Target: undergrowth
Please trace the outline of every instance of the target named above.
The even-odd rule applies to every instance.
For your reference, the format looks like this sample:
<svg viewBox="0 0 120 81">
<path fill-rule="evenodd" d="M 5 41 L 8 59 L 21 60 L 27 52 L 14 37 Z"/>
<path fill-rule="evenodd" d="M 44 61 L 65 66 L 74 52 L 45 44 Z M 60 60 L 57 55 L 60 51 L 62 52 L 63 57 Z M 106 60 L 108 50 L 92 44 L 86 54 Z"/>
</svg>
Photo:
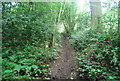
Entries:
<svg viewBox="0 0 120 81">
<path fill-rule="evenodd" d="M 57 49 L 60 36 L 61 35 L 53 30 L 54 26 L 54 25 L 50 23 L 51 21 L 51 16 L 48 14 L 52 11 L 50 11 L 49 3 L 26 3 L 18 2 L 13 5 L 12 4 L 11 2 L 3 2 L 2 5 L 3 10 L 2 13 L 2 27 L 3 25 L 2 34 L 3 38 L 1 39 L 3 40 L 2 45 L 2 79 L 38 79 L 36 78 L 42 79 L 46 79 L 50 78 L 50 74 L 49 67 L 50 69 L 49 62 L 52 60 L 59 54 L 56 53 L 58 53 Z M 37 7 L 33 7 L 33 5 L 35 6 Z"/>
<path fill-rule="evenodd" d="M 78 70 L 80 73 L 79 77 L 81 78 L 96 79 L 120 79 L 120 68 L 119 70 L 120 66 L 120 57 L 119 59 L 120 55 L 120 48 L 118 46 L 116 34 L 114 32 L 110 32 L 114 34 L 112 34 L 103 32 L 103 33 L 96 32 L 96 29 L 92 29 L 94 28 L 87 30 L 82 33 L 84 34 L 79 34 L 78 36 L 74 36 L 71 38 L 75 39 L 73 41 L 72 39 L 73 45 L 77 51 L 78 53 L 78 58 L 77 58 L 79 61 L 79 65 Z"/>
<path fill-rule="evenodd" d="M 120 79 L 120 48 L 118 44 L 119 44 L 118 35 L 118 30 L 117 32 L 118 26 L 118 19 L 116 13 L 117 15 L 117 8 L 113 9 L 112 11 L 112 9 L 110 10 L 106 13 L 101 16 L 102 21 L 103 22 L 99 23 L 103 25 L 100 27 L 91 27 L 89 23 L 91 21 L 89 20 L 88 19 L 87 24 L 84 24 L 84 27 L 75 31 L 76 32 L 72 32 L 70 40 L 71 40 L 73 46 L 77 53 L 77 60 L 79 61 L 79 65 L 77 70 L 79 73 L 79 78 L 89 79 L 93 80 L 108 79 Z M 87 17 L 90 18 L 89 14 Z"/>
<path fill-rule="evenodd" d="M 37 78 L 41 79 L 50 78 L 50 74 L 49 69 L 50 67 L 48 63 L 49 63 L 49 61 L 53 60 L 55 56 L 56 58 L 57 52 L 57 50 L 52 48 L 52 49 L 49 50 L 49 54 L 47 55 L 46 55 L 43 47 L 42 44 L 38 47 L 37 47 L 33 45 L 25 45 L 25 48 L 24 49 L 20 49 L 22 48 L 18 46 L 16 48 L 6 47 L 8 48 L 4 47 L 3 50 L 3 62 L 2 60 L 3 65 L 2 70 L 3 68 L 3 74 L 2 78 L 5 79 L 32 79 Z"/>
</svg>

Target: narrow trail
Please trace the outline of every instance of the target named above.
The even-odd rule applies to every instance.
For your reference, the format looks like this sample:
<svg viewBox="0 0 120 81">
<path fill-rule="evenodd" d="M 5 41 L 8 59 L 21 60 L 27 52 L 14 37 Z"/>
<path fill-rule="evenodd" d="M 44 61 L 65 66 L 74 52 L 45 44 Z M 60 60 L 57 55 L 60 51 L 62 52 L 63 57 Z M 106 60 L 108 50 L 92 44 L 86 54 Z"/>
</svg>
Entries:
<svg viewBox="0 0 120 81">
<path fill-rule="evenodd" d="M 77 72 L 74 70 L 76 70 L 77 62 L 75 58 L 75 54 L 74 50 L 69 41 L 68 41 L 66 36 L 64 34 L 63 36 L 60 43 L 61 43 L 61 47 L 59 48 L 60 52 L 59 57 L 58 59 L 53 61 L 50 65 L 51 65 L 51 78 L 56 79 L 73 79 L 71 78 L 76 79 L 77 77 Z"/>
</svg>

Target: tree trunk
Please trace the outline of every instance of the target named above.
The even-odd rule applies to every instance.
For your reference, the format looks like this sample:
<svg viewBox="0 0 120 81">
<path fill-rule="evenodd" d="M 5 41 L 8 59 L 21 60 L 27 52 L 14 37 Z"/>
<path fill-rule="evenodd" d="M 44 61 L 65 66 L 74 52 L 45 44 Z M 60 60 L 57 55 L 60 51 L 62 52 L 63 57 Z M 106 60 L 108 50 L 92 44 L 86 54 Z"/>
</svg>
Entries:
<svg viewBox="0 0 120 81">
<path fill-rule="evenodd" d="M 32 11 L 33 11 L 33 2 L 29 2 L 29 7 L 30 5 L 29 10 Z"/>
<path fill-rule="evenodd" d="M 100 25 L 100 19 L 101 21 L 100 17 L 102 13 L 101 6 L 101 1 L 100 0 L 94 1 L 96 0 L 90 0 L 90 4 L 91 16 L 91 25 L 94 27 L 99 27 Z"/>
<path fill-rule="evenodd" d="M 58 23 L 59 23 L 62 11 L 64 3 L 63 6 L 61 3 L 61 6 L 58 17 Z"/>
</svg>

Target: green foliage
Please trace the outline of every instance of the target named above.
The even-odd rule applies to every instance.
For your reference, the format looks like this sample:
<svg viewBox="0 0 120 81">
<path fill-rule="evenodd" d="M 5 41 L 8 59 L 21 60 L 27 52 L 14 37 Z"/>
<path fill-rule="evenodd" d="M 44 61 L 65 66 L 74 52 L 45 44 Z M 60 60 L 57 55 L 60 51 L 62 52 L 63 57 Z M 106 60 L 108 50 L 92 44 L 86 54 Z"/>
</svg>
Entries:
<svg viewBox="0 0 120 81">
<path fill-rule="evenodd" d="M 59 24 L 64 24 L 65 32 L 69 34 L 68 40 L 69 38 L 73 44 L 73 46 L 78 53 L 78 57 L 77 58 L 79 62 L 79 65 L 78 70 L 80 73 L 79 77 L 82 78 L 95 79 L 93 80 L 100 79 L 120 79 L 120 63 L 120 47 L 118 47 L 118 41 L 119 41 L 117 36 L 118 34 L 118 18 L 116 14 L 118 13 L 117 8 L 116 6 L 110 7 L 108 8 L 109 10 L 101 16 L 101 27 L 94 28 L 90 27 L 90 13 L 86 12 L 77 12 L 77 8 L 76 3 L 72 2 L 68 3 L 52 3 L 54 2 L 46 3 L 42 2 L 38 3 L 28 2 L 19 2 L 14 4 L 14 5 L 10 2 L 3 2 L 2 5 L 2 25 L 3 27 L 2 32 L 3 30 L 2 37 L 3 35 L 2 49 L 3 53 L 2 54 L 2 63 L 3 65 L 2 70 L 3 68 L 2 73 L 3 79 L 34 79 L 39 78 L 41 79 L 50 78 L 50 69 L 49 62 L 50 62 L 55 59 L 56 56 L 58 56 L 58 52 L 57 47 L 61 46 L 57 43 L 59 42 L 61 36 L 57 29 L 61 29 L 56 27 Z"/>
<path fill-rule="evenodd" d="M 85 26 L 83 27 L 84 28 L 80 27 L 80 29 L 73 32 L 70 39 L 73 43 L 74 48 L 76 49 L 78 53 L 78 57 L 77 58 L 79 62 L 78 72 L 80 72 L 80 73 L 79 77 L 82 78 L 95 79 L 93 80 L 100 79 L 120 79 L 120 63 L 120 47 L 118 47 L 118 38 L 117 36 L 118 32 L 117 16 L 114 14 L 117 14 L 117 9 L 115 8 L 105 13 L 102 17 L 103 21 L 102 22 L 103 26 L 100 28 L 96 28 L 88 27 L 91 25 L 82 23 L 84 24 L 82 26 Z M 80 17 L 84 19 L 82 21 L 87 18 L 89 18 L 89 16 L 86 16 L 86 18 L 83 16 Z M 87 23 L 91 22 L 88 19 Z"/>
<path fill-rule="evenodd" d="M 59 39 L 58 34 L 56 38 L 53 35 L 52 37 L 52 34 L 56 34 L 58 32 L 54 32 L 53 27 L 55 26 L 50 22 L 52 21 L 51 19 L 55 16 L 52 16 L 50 15 L 51 11 L 51 7 L 49 7 L 53 4 L 45 3 L 28 3 L 30 2 L 15 3 L 15 5 L 11 5 L 13 4 L 8 2 L 3 2 L 5 3 L 2 3 L 3 11 L 3 23 L 2 21 L 3 27 L 3 36 L 2 51 L 3 49 L 2 58 L 3 56 L 2 63 L 3 65 L 2 70 L 3 68 L 2 77 L 4 79 L 30 79 L 39 78 L 41 79 L 50 78 L 49 63 L 49 61 L 53 60 L 57 55 L 57 51 L 56 47 L 58 47 L 58 45 L 54 45 L 52 42 L 56 43 L 59 42 L 59 41 L 55 38 Z M 54 37 L 54 40 L 51 38 Z M 45 43 L 48 42 L 47 44 Z M 51 44 L 51 48 L 50 46 Z"/>
<path fill-rule="evenodd" d="M 112 37 L 111 34 L 103 33 L 102 34 L 98 32 L 96 34 L 96 30 L 87 30 L 89 31 L 85 31 L 84 36 L 84 37 L 79 36 L 79 37 L 74 38 L 73 45 L 77 51 L 78 50 L 79 50 L 78 57 L 79 62 L 80 60 L 79 65 L 80 65 L 78 71 L 80 71 L 81 74 L 80 77 L 86 77 L 90 79 L 103 79 L 101 78 L 108 79 L 116 79 L 120 78 L 120 77 L 118 77 L 120 73 L 120 64 L 119 66 L 120 58 L 119 59 L 120 54 L 119 52 L 120 48 L 118 47 L 117 46 L 117 39 L 113 33 Z M 92 33 L 89 32 L 93 31 L 92 32 Z"/>
<path fill-rule="evenodd" d="M 2 80 L 2 56 L 0 54 L 0 80 Z"/>
<path fill-rule="evenodd" d="M 4 60 L 3 58 L 3 78 L 7 79 L 11 79 L 9 78 L 13 79 L 26 78 L 30 78 L 28 79 L 36 77 L 42 78 L 49 77 L 49 64 L 48 66 L 47 61 L 50 59 L 46 60 L 47 56 L 46 58 L 43 52 L 43 48 L 42 50 L 41 47 L 27 46 L 29 48 L 24 49 L 24 51 L 16 50 L 16 52 L 14 51 L 15 54 L 9 55 L 5 58 L 4 57 L 3 55 Z M 34 49 L 34 50 L 32 49 L 33 47 Z M 11 51 L 10 49 L 9 51 Z"/>
</svg>

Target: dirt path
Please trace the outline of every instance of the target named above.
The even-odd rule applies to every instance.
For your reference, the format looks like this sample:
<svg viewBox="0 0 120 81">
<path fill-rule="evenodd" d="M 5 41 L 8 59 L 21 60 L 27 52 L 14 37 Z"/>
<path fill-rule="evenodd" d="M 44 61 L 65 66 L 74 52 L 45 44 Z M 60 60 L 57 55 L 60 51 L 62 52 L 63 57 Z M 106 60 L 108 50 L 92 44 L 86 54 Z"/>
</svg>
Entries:
<svg viewBox="0 0 120 81">
<path fill-rule="evenodd" d="M 62 39 L 61 40 L 61 46 L 63 46 L 59 49 L 60 51 L 59 58 L 51 63 L 50 66 L 51 64 L 51 78 L 56 79 L 73 79 L 71 78 L 76 79 L 77 75 L 76 71 L 75 70 L 77 69 L 75 69 L 77 65 L 77 61 L 75 59 L 75 55 L 74 50 L 71 45 L 70 42 L 65 38 L 67 37 L 63 35 Z"/>
</svg>

